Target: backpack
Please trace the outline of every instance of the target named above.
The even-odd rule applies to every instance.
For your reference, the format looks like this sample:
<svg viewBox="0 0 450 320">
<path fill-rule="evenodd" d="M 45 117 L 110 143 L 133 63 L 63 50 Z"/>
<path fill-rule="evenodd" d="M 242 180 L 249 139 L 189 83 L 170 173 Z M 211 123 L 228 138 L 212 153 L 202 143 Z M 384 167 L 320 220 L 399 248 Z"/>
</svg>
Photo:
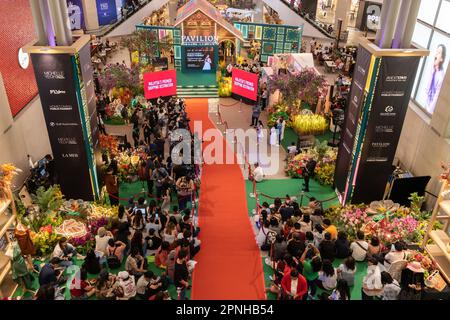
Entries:
<svg viewBox="0 0 450 320">
<path fill-rule="evenodd" d="M 121 265 L 121 263 L 119 259 L 115 254 L 116 249 L 115 247 L 113 251 L 107 258 L 107 263 L 109 268 L 112 269 L 116 269 L 120 267 Z"/>
</svg>

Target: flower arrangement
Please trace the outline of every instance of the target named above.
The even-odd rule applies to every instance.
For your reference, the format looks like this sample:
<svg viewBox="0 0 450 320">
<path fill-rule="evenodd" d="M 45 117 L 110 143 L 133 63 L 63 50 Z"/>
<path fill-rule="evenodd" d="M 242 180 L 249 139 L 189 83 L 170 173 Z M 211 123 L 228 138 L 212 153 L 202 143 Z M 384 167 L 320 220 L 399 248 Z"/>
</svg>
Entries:
<svg viewBox="0 0 450 320">
<path fill-rule="evenodd" d="M 118 160 L 118 177 L 120 181 L 132 181 L 137 175 L 137 173 L 140 159 L 146 160 L 147 156 L 144 151 L 140 149 L 137 149 L 130 153 L 126 152 L 119 153 Z"/>
<path fill-rule="evenodd" d="M 11 186 L 14 176 L 23 171 L 13 165 L 9 163 L 5 164 L 0 165 L 0 202 L 4 201 L 9 198 L 9 194 L 10 192 Z"/>
<path fill-rule="evenodd" d="M 321 115 L 313 114 L 307 114 L 305 115 L 297 115 L 293 118 L 292 125 L 293 129 L 300 135 L 317 135 L 322 134 L 327 130 L 328 124 L 326 118 Z"/>
<path fill-rule="evenodd" d="M 269 86 L 271 93 L 273 93 L 279 90 L 283 99 L 287 104 L 291 110 L 290 111 L 291 114 L 299 114 L 301 105 L 297 102 L 301 101 L 310 105 L 316 105 L 319 98 L 326 95 L 328 86 L 325 76 L 317 74 L 315 70 L 311 68 L 308 68 L 296 74 L 289 74 L 273 75 L 269 81 Z"/>
<path fill-rule="evenodd" d="M 99 228 L 103 227 L 108 225 L 108 219 L 105 217 L 100 217 L 102 218 L 95 219 L 90 221 L 88 225 L 88 233 L 93 234 L 91 235 L 96 235 Z"/>
<path fill-rule="evenodd" d="M 89 218 L 96 219 L 108 219 L 117 217 L 118 211 L 118 207 L 111 207 L 101 206 L 97 204 L 91 204 L 90 215 L 89 213 Z"/>
<path fill-rule="evenodd" d="M 363 205 L 350 205 L 343 207 L 332 207 L 325 212 L 326 217 L 330 219 L 338 228 L 344 230 L 348 233 L 350 240 L 354 239 L 358 230 L 364 231 L 367 236 L 377 236 L 383 244 L 388 245 L 400 240 L 406 241 L 408 243 L 417 244 L 422 242 L 425 234 L 428 223 L 428 219 L 423 219 L 423 215 L 416 217 L 410 208 L 401 207 L 397 207 L 395 203 L 391 203 L 377 202 L 381 211 L 376 211 L 380 214 L 374 215 L 373 211 L 375 204 L 371 206 Z M 398 208 L 388 212 L 385 207 Z M 441 227 L 438 223 L 432 229 L 437 229 Z M 392 214 L 385 214 L 390 212 Z"/>
<path fill-rule="evenodd" d="M 76 219 L 67 219 L 69 220 L 64 220 L 64 222 L 59 227 L 55 228 L 54 232 L 69 239 L 74 238 L 79 238 L 85 236 L 88 231 L 87 230 L 86 226 L 83 222 L 75 220 Z"/>
<path fill-rule="evenodd" d="M 342 224 L 342 227 L 347 233 L 350 237 L 356 237 L 356 233 L 363 228 L 363 227 L 368 221 L 368 216 L 365 210 L 358 208 L 349 208 L 341 213 L 340 220 Z"/>
<path fill-rule="evenodd" d="M 118 139 L 117 138 L 110 135 L 108 135 L 100 134 L 99 139 L 99 144 L 102 151 L 102 152 L 107 153 L 111 155 L 117 155 L 119 151 L 118 149 L 119 145 Z"/>
<path fill-rule="evenodd" d="M 117 97 L 119 96 L 128 100 L 128 104 L 132 96 L 135 96 L 143 93 L 143 89 L 142 84 L 140 77 L 140 70 L 139 66 L 133 66 L 130 68 L 124 65 L 108 64 L 103 70 L 99 77 L 99 81 L 102 88 L 108 92 L 112 91 L 113 96 Z"/>
<path fill-rule="evenodd" d="M 85 235 L 78 237 L 72 238 L 68 241 L 75 247 L 76 247 L 78 253 L 83 254 L 85 255 L 92 246 L 93 248 L 94 243 L 94 239 L 91 233 L 88 231 Z"/>
<path fill-rule="evenodd" d="M 285 171 L 288 176 L 295 178 L 301 177 L 301 169 L 306 163 L 308 158 L 312 158 L 316 159 L 317 163 L 315 171 L 315 177 L 321 185 L 333 185 L 334 178 L 335 166 L 337 156 L 337 152 L 335 148 L 329 147 L 326 142 L 323 143 L 316 143 L 315 147 L 309 149 L 299 154 L 292 159 L 288 161 Z"/>
<path fill-rule="evenodd" d="M 330 162 L 332 163 L 323 163 L 316 166 L 315 171 L 315 177 L 319 184 L 326 186 L 332 186 L 334 181 L 334 175 L 336 167 L 335 162 Z"/>
<path fill-rule="evenodd" d="M 31 238 L 33 243 L 36 249 L 36 253 L 41 256 L 45 256 L 51 253 L 58 242 L 61 238 L 61 235 L 55 233 L 49 232 L 47 230 L 34 234 Z"/>
<path fill-rule="evenodd" d="M 289 161 L 285 169 L 286 174 L 289 176 L 293 178 L 301 178 L 303 173 L 303 169 L 306 164 L 306 158 L 294 158 L 293 160 Z"/>
<path fill-rule="evenodd" d="M 230 97 L 232 93 L 232 78 L 230 77 L 220 77 L 219 82 L 218 80 L 219 87 L 218 91 L 219 97 Z"/>
</svg>

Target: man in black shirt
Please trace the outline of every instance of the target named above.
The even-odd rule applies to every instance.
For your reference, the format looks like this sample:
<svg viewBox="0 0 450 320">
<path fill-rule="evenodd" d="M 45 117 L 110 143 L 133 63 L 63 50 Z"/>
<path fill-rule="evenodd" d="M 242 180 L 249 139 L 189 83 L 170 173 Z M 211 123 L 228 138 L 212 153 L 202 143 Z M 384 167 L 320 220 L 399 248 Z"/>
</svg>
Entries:
<svg viewBox="0 0 450 320">
<path fill-rule="evenodd" d="M 55 285 L 57 282 L 58 274 L 56 270 L 54 270 L 58 267 L 61 260 L 57 257 L 53 257 L 50 261 L 43 266 L 39 273 L 39 282 L 40 286 L 51 284 L 51 285 Z"/>
<path fill-rule="evenodd" d="M 310 177 L 313 177 L 314 175 L 315 168 L 317 163 L 313 158 L 310 158 L 305 167 L 303 175 L 304 179 L 304 187 L 303 191 L 308 192 L 309 192 L 309 183 Z"/>
<path fill-rule="evenodd" d="M 186 250 L 181 250 L 178 255 L 177 259 L 176 260 L 174 272 L 174 283 L 178 291 L 179 289 L 180 291 L 179 296 L 179 300 L 185 300 L 185 291 L 190 287 L 188 282 L 189 278 L 189 273 L 186 262 L 187 254 Z"/>
<path fill-rule="evenodd" d="M 297 258 L 300 258 L 304 251 L 306 247 L 304 241 L 301 240 L 300 234 L 296 233 L 294 233 L 292 239 L 288 242 L 287 246 L 287 250 L 290 255 Z"/>
<path fill-rule="evenodd" d="M 336 249 L 334 241 L 331 240 L 331 234 L 327 232 L 328 233 L 325 233 L 324 239 L 319 245 L 319 249 L 321 257 L 323 260 L 327 259 L 333 262 L 335 258 L 336 253 Z"/>
</svg>

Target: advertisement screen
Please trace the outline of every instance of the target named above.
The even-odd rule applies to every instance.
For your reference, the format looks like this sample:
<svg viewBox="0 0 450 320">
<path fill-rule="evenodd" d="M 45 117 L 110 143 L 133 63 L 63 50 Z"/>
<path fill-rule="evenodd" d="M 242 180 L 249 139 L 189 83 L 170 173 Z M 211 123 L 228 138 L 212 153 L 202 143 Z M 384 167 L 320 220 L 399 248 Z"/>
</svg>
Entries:
<svg viewBox="0 0 450 320">
<path fill-rule="evenodd" d="M 177 94 L 176 70 L 166 70 L 168 71 L 163 71 L 144 74 L 144 91 L 146 99 L 152 99 L 165 96 L 172 96 Z"/>
<path fill-rule="evenodd" d="M 364 14 L 364 19 L 363 23 L 365 23 L 365 28 L 366 26 L 367 30 L 376 31 L 379 25 L 379 21 L 381 13 L 381 8 L 382 8 L 381 4 L 374 3 L 370 2 L 366 2 L 366 6 Z"/>
<path fill-rule="evenodd" d="M 67 0 L 67 5 L 69 18 L 70 22 L 71 30 L 79 30 L 84 28 L 84 17 L 83 13 L 82 0 Z"/>
<path fill-rule="evenodd" d="M 214 64 L 215 64 L 214 57 L 215 56 L 214 51 L 214 46 L 206 46 L 204 47 L 186 47 L 185 52 L 186 69 L 202 71 L 207 72 L 215 69 Z"/>
<path fill-rule="evenodd" d="M 249 99 L 255 101 L 257 100 L 258 84 L 258 75 L 251 73 L 238 69 L 233 69 L 232 74 L 232 92 L 238 95 Z"/>
<path fill-rule="evenodd" d="M 114 0 L 96 0 L 99 25 L 106 25 L 114 23 L 117 21 L 117 16 L 116 1 Z"/>
<path fill-rule="evenodd" d="M 429 114 L 433 114 L 435 110 L 440 91 L 442 86 L 450 58 L 449 52 L 450 48 L 450 38 L 438 32 L 434 32 L 429 49 L 431 54 L 426 59 L 417 93 L 416 100 Z"/>
</svg>

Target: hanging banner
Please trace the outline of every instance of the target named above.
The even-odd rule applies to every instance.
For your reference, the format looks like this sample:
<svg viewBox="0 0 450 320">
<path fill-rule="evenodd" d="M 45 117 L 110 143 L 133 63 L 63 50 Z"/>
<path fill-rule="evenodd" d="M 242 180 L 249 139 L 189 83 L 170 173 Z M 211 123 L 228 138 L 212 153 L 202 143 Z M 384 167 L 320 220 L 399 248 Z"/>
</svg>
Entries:
<svg viewBox="0 0 450 320">
<path fill-rule="evenodd" d="M 67 0 L 67 6 L 69 18 L 70 22 L 71 30 L 77 30 L 84 29 L 84 16 L 83 11 L 82 0 Z"/>
<path fill-rule="evenodd" d="M 177 94 L 177 89 L 176 70 L 168 70 L 164 71 L 149 73 L 145 73 L 143 77 L 144 81 L 144 91 L 146 99 L 152 99 L 165 96 L 173 96 Z"/>
<path fill-rule="evenodd" d="M 416 73 L 420 59 L 420 57 L 384 57 L 381 62 L 374 98 L 367 124 L 365 136 L 361 153 L 360 163 L 356 170 L 355 188 L 352 199 L 352 203 L 368 203 L 374 200 L 382 199 L 389 176 L 392 172 L 392 165 L 406 114 Z"/>
<path fill-rule="evenodd" d="M 116 1 L 114 0 L 96 0 L 99 25 L 108 25 L 117 22 L 117 14 Z"/>
<path fill-rule="evenodd" d="M 74 57 L 68 54 L 31 54 L 31 58 L 48 132 L 58 177 L 58 182 L 67 198 L 90 200 L 94 200 L 94 192 L 92 186 L 88 163 L 88 158 L 85 147 L 82 121 L 79 108 L 74 70 Z"/>
<path fill-rule="evenodd" d="M 255 101 L 257 100 L 258 86 L 258 75 L 253 73 L 247 72 L 240 69 L 233 68 L 232 73 L 232 93 L 245 98 Z"/>
<path fill-rule="evenodd" d="M 358 124 L 360 121 L 361 112 L 365 96 L 365 90 L 368 79 L 369 71 L 371 60 L 371 53 L 361 46 L 358 49 L 356 65 L 348 105 L 346 112 L 344 129 L 342 131 L 341 136 L 341 141 L 338 153 L 335 175 L 335 184 L 338 191 L 343 194 L 346 188 L 348 176 L 348 172 L 352 159 L 352 154 L 356 137 Z"/>
</svg>

